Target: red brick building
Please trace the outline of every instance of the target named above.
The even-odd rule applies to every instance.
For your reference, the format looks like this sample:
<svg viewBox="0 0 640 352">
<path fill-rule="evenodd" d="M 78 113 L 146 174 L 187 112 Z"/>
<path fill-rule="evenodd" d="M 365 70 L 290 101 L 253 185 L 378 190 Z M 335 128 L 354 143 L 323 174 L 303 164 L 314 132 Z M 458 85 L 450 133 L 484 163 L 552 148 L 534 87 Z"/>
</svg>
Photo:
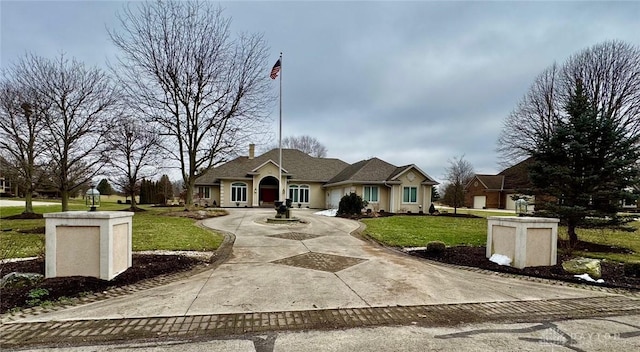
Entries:
<svg viewBox="0 0 640 352">
<path fill-rule="evenodd" d="M 525 193 L 531 186 L 528 175 L 528 169 L 531 159 L 527 159 L 517 164 L 504 170 L 496 175 L 476 174 L 472 179 L 465 187 L 465 207 L 480 209 L 486 208 L 515 210 L 515 202 L 512 198 L 512 196 Z"/>
</svg>

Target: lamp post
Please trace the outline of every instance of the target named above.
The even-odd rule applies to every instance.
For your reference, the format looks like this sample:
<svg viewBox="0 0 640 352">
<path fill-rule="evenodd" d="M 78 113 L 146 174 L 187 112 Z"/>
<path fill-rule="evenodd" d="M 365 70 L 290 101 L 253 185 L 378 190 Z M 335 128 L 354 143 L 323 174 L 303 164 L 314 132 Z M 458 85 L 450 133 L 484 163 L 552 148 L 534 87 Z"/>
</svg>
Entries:
<svg viewBox="0 0 640 352">
<path fill-rule="evenodd" d="M 527 214 L 528 208 L 528 203 L 524 198 L 523 200 L 522 198 L 515 201 L 515 210 L 517 215 L 518 213 L 518 216 L 524 216 Z"/>
<path fill-rule="evenodd" d="M 86 206 L 90 208 L 89 212 L 90 211 L 96 211 L 96 207 L 100 207 L 100 193 L 95 187 L 92 183 L 89 190 L 87 190 L 85 197 Z"/>
</svg>

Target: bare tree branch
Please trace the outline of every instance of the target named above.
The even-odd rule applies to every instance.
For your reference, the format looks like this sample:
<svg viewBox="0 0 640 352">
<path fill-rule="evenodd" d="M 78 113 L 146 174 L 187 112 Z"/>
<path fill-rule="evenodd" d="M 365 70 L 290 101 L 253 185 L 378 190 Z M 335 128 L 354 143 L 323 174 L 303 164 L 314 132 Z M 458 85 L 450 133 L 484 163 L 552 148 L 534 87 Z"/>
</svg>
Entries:
<svg viewBox="0 0 640 352">
<path fill-rule="evenodd" d="M 118 96 L 107 75 L 97 68 L 88 68 L 83 64 L 74 60 L 69 60 L 62 54 L 58 58 L 51 60 L 33 55 L 26 55 L 16 66 L 22 74 L 17 79 L 20 84 L 31 89 L 43 100 L 47 107 L 43 112 L 44 125 L 43 140 L 50 166 L 55 178 L 54 182 L 61 193 L 63 211 L 68 210 L 68 195 L 93 178 L 105 163 L 102 152 L 107 131 L 118 106 Z"/>
<path fill-rule="evenodd" d="M 568 115 L 563 108 L 567 103 L 578 81 L 583 81 L 587 96 L 600 116 L 612 119 L 625 129 L 630 136 L 640 135 L 640 48 L 618 41 L 608 41 L 596 45 L 572 56 L 561 66 L 553 65 L 539 75 L 526 95 L 510 115 L 505 119 L 502 132 L 498 141 L 498 150 L 503 158 L 503 164 L 511 165 L 531 155 L 532 149 L 538 142 L 536 138 L 548 136 L 559 121 L 567 121 Z"/>
<path fill-rule="evenodd" d="M 112 42 L 120 49 L 119 65 L 113 69 L 128 96 L 129 102 L 146 121 L 156 124 L 161 132 L 173 137 L 174 142 L 169 152 L 170 157 L 181 166 L 183 180 L 187 189 L 192 191 L 196 179 L 219 163 L 225 161 L 236 152 L 236 148 L 263 135 L 267 118 L 267 108 L 273 99 L 268 77 L 267 50 L 263 37 L 257 34 L 243 34 L 232 40 L 229 28 L 230 20 L 223 16 L 221 9 L 207 2 L 193 2 L 163 1 L 141 3 L 134 9 L 127 7 L 119 16 L 122 30 L 109 32 Z M 192 204 L 192 196 L 189 190 L 186 197 L 187 204 Z"/>
<path fill-rule="evenodd" d="M 136 209 L 135 197 L 139 190 L 139 181 L 154 176 L 161 165 L 162 154 L 161 141 L 161 136 L 138 119 L 126 116 L 122 116 L 117 122 L 110 132 L 107 140 L 109 165 L 114 169 L 117 176 L 113 181 L 127 196 L 131 197 L 131 209 Z"/>
<path fill-rule="evenodd" d="M 449 160 L 449 164 L 445 170 L 445 180 L 447 180 L 448 184 L 444 186 L 445 194 L 443 198 L 443 202 L 448 203 L 454 207 L 454 213 L 457 213 L 457 208 L 461 206 L 464 202 L 464 187 L 474 176 L 473 166 L 469 162 L 464 159 L 464 155 Z"/>
<path fill-rule="evenodd" d="M 0 115 L 3 121 L 0 125 L 0 149 L 5 159 L 11 166 L 16 175 L 16 179 L 25 193 L 25 213 L 33 213 L 32 196 L 36 188 L 41 182 L 44 175 L 43 169 L 45 146 L 42 139 L 46 136 L 42 131 L 45 125 L 44 115 L 48 109 L 47 103 L 30 87 L 19 84 L 14 78 L 24 76 L 20 65 L 13 65 L 3 72 L 2 82 L 0 84 Z"/>
<path fill-rule="evenodd" d="M 313 137 L 306 135 L 301 136 L 296 136 L 286 137 L 282 139 L 282 147 L 285 148 L 296 149 L 301 151 L 311 156 L 318 157 L 322 158 L 327 156 L 327 148 L 316 139 Z M 278 148 L 278 144 L 272 144 L 266 149 L 270 150 L 276 148 Z"/>
</svg>

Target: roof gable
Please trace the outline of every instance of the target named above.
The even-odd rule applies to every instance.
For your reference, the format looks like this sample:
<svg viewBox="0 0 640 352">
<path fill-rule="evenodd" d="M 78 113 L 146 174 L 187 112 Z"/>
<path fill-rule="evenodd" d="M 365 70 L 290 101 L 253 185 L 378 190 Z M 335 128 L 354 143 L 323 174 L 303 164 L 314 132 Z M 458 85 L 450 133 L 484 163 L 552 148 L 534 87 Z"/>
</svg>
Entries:
<svg viewBox="0 0 640 352">
<path fill-rule="evenodd" d="M 476 174 L 473 179 L 469 182 L 465 188 L 468 187 L 475 180 L 479 181 L 483 185 L 485 189 L 490 190 L 502 190 L 504 183 L 504 176 L 500 175 L 496 175 Z"/>
<path fill-rule="evenodd" d="M 390 180 L 395 180 L 410 170 L 414 170 L 418 172 L 426 178 L 426 180 L 422 182 L 422 183 L 435 185 L 440 184 L 423 171 L 414 164 L 409 164 L 411 165 L 401 166 L 403 167 L 398 167 L 395 173 L 391 175 Z"/>
<path fill-rule="evenodd" d="M 269 159 L 251 170 L 251 173 L 257 173 L 259 170 L 260 169 L 264 167 L 265 165 L 270 164 L 274 165 L 275 167 L 279 167 L 279 165 L 275 162 L 273 160 Z M 289 172 L 286 169 L 282 168 L 282 172 L 287 173 Z"/>
</svg>

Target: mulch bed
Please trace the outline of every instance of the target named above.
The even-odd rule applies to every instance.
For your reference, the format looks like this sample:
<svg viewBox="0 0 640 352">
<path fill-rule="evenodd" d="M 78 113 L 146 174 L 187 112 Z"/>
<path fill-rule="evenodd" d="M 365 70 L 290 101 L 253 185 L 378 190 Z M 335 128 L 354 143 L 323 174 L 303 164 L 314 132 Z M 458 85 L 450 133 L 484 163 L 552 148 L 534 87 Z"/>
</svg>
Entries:
<svg viewBox="0 0 640 352">
<path fill-rule="evenodd" d="M 88 292 L 101 292 L 110 288 L 130 285 L 146 279 L 188 270 L 205 263 L 199 259 L 178 255 L 159 255 L 133 254 L 131 267 L 111 281 L 102 280 L 97 278 L 76 276 L 70 277 L 49 278 L 34 286 L 18 288 L 2 288 L 0 295 L 0 313 L 4 313 L 13 308 L 27 306 L 28 293 L 33 289 L 42 288 L 48 290 L 49 294 L 42 299 L 52 301 L 63 297 L 72 298 Z M 36 259 L 2 264 L 1 271 L 3 276 L 11 272 L 36 273 L 44 275 L 45 267 L 45 259 Z"/>
<path fill-rule="evenodd" d="M 590 283 L 586 281 L 579 279 L 568 273 L 564 272 L 561 264 L 563 260 L 571 259 L 571 256 L 558 256 L 557 265 L 552 266 L 530 267 L 520 269 L 508 266 L 499 265 L 488 260 L 485 247 L 456 246 L 446 248 L 444 252 L 440 254 L 429 253 L 425 250 L 418 250 L 407 252 L 412 255 L 440 262 L 464 266 L 480 268 L 493 271 L 571 282 L 578 283 Z M 601 263 L 602 278 L 605 282 L 601 284 L 591 283 L 599 286 L 640 290 L 640 277 L 625 276 L 624 264 L 603 260 Z M 581 250 L 590 249 L 595 252 L 589 244 L 582 243 L 576 248 Z M 598 248 L 601 253 L 602 248 Z"/>
</svg>

